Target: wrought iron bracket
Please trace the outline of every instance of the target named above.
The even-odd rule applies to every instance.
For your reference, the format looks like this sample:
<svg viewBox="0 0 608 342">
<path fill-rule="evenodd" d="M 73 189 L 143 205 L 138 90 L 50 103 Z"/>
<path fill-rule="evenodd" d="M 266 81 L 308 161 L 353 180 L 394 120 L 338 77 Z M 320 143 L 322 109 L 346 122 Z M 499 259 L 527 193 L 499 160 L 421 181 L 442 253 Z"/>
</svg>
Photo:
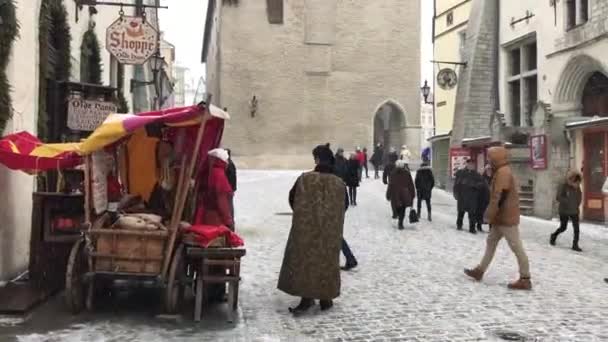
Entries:
<svg viewBox="0 0 608 342">
<path fill-rule="evenodd" d="M 510 24 L 512 28 L 517 24 L 521 22 L 526 21 L 527 24 L 531 18 L 536 16 L 534 14 L 528 10 L 526 10 L 526 15 L 523 17 L 519 19 L 515 19 L 513 16 Z"/>
</svg>

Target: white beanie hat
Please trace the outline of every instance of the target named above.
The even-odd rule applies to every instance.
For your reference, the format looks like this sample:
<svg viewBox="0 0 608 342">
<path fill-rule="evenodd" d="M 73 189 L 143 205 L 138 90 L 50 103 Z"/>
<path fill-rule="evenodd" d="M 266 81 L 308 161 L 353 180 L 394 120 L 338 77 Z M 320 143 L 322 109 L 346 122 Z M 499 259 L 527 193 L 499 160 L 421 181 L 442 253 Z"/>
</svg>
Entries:
<svg viewBox="0 0 608 342">
<path fill-rule="evenodd" d="M 219 148 L 207 152 L 209 156 L 217 158 L 225 162 L 227 162 L 229 158 L 229 154 L 228 153 L 225 149 Z"/>
</svg>

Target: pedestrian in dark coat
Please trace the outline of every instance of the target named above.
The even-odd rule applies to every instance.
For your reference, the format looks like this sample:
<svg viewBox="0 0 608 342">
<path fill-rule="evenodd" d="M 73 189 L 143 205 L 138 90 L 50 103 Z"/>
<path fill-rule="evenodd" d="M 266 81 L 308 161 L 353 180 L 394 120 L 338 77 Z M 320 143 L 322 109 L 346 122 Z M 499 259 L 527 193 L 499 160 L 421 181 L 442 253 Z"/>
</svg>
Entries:
<svg viewBox="0 0 608 342">
<path fill-rule="evenodd" d="M 347 169 L 345 182 L 347 186 L 350 200 L 350 205 L 355 206 L 357 205 L 357 188 L 360 184 L 359 173 L 360 167 L 360 163 L 355 154 L 351 154 L 350 158 L 347 162 Z"/>
<path fill-rule="evenodd" d="M 559 186 L 556 198 L 559 204 L 560 227 L 551 235 L 550 240 L 551 245 L 555 245 L 557 237 L 567 229 L 568 222 L 572 220 L 572 224 L 574 231 L 574 237 L 572 247 L 573 251 L 582 252 L 582 250 L 579 246 L 579 240 L 580 232 L 579 227 L 580 211 L 580 207 L 582 200 L 582 194 L 581 187 L 582 175 L 577 171 L 569 171 L 567 177 L 567 179 Z"/>
<path fill-rule="evenodd" d="M 384 164 L 383 177 L 383 184 L 388 185 L 390 181 L 390 176 L 393 170 L 395 169 L 397 160 L 399 160 L 399 156 L 394 149 L 391 149 L 391 150 L 387 156 L 387 161 L 385 165 Z M 398 218 L 398 214 L 396 208 L 392 206 L 391 202 L 392 216 L 393 220 Z"/>
<path fill-rule="evenodd" d="M 365 171 L 365 177 L 368 178 L 369 178 L 368 171 L 369 158 L 368 157 L 368 152 L 367 148 L 363 148 L 363 155 L 364 159 L 363 163 L 363 167 Z"/>
<path fill-rule="evenodd" d="M 372 165 L 374 168 L 374 176 L 375 180 L 380 178 L 379 174 L 380 168 L 382 165 L 384 156 L 383 146 L 380 142 L 375 148 L 371 158 L 370 161 Z"/>
<path fill-rule="evenodd" d="M 416 173 L 415 183 L 417 195 L 417 207 L 419 218 L 421 215 L 421 207 L 422 201 L 426 202 L 428 220 L 432 222 L 432 210 L 431 203 L 432 191 L 435 185 L 435 181 L 433 173 L 430 167 L 427 162 L 423 162 L 420 168 Z"/>
<path fill-rule="evenodd" d="M 387 200 L 391 201 L 391 205 L 396 209 L 398 216 L 398 229 L 404 229 L 404 221 L 406 208 L 413 206 L 413 201 L 416 196 L 416 192 L 413 180 L 410 172 L 406 167 L 406 162 L 402 160 L 397 161 L 395 169 L 392 171 L 386 194 Z"/>
<path fill-rule="evenodd" d="M 453 190 L 455 198 L 457 202 L 458 215 L 457 220 L 457 229 L 462 230 L 464 215 L 468 213 L 469 223 L 469 232 L 473 234 L 477 233 L 477 225 L 480 215 L 480 198 L 486 186 L 485 180 L 483 178 L 476 170 L 476 166 L 474 161 L 469 159 L 465 168 L 457 172 Z"/>
<path fill-rule="evenodd" d="M 348 172 L 348 167 L 347 163 L 348 161 L 344 156 L 344 151 L 342 148 L 338 148 L 338 149 L 335 156 L 335 162 L 334 166 L 335 174 L 340 178 L 346 183 L 347 176 Z"/>
</svg>

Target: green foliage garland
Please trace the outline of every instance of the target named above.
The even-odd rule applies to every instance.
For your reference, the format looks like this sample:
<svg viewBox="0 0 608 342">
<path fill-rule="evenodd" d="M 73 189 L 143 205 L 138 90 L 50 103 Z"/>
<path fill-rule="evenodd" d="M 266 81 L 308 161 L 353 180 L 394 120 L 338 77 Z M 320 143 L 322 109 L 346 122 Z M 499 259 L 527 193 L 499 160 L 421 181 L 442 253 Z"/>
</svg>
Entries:
<svg viewBox="0 0 608 342">
<path fill-rule="evenodd" d="M 47 99 L 47 84 L 46 79 L 63 80 L 70 80 L 71 62 L 70 46 L 71 38 L 70 29 L 68 23 L 68 14 L 62 0 L 42 0 L 39 19 L 39 100 L 38 122 L 37 125 L 39 138 L 45 142 L 48 138 L 48 117 L 46 101 Z M 55 51 L 52 57 L 54 61 L 49 61 L 49 45 L 53 46 Z"/>
<path fill-rule="evenodd" d="M 117 63 L 117 82 L 118 96 L 117 101 L 118 99 L 118 104 L 117 113 L 129 113 L 129 108 L 128 103 L 123 93 L 124 89 L 124 65 L 118 62 Z"/>
<path fill-rule="evenodd" d="M 0 29 L 0 135 L 4 132 L 7 122 L 11 119 L 13 112 L 11 96 L 11 89 L 6 72 L 6 68 L 10 60 L 13 44 L 19 33 L 19 25 L 16 16 L 16 8 L 14 0 L 7 0 L 0 7 L 0 18 L 1 22 Z"/>
<path fill-rule="evenodd" d="M 102 74 L 103 70 L 99 42 L 94 29 L 94 24 L 90 22 L 88 30 L 84 33 L 81 48 L 81 82 L 102 85 Z"/>
</svg>

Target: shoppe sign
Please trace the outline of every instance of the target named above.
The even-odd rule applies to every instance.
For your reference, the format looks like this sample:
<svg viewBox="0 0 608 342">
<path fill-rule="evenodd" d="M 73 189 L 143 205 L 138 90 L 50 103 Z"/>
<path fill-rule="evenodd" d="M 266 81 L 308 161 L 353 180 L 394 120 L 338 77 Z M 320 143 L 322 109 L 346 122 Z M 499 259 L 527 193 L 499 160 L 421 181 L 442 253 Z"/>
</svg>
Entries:
<svg viewBox="0 0 608 342">
<path fill-rule="evenodd" d="M 106 47 L 110 54 L 116 58 L 121 64 L 139 65 L 144 64 L 151 56 L 155 54 L 159 46 L 159 32 L 142 17 L 126 16 L 122 16 L 107 28 L 106 37 Z"/>
</svg>

